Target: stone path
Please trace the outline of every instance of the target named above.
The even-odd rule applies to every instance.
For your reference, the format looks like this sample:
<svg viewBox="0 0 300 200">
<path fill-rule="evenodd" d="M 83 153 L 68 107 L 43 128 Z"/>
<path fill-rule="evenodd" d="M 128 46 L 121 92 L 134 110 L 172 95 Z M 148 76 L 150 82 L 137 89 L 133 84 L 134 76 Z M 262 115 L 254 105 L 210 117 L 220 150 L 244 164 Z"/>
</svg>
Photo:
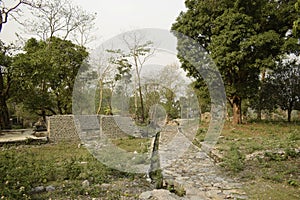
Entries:
<svg viewBox="0 0 300 200">
<path fill-rule="evenodd" d="M 159 151 L 160 159 L 160 167 L 162 170 L 165 184 L 173 184 L 178 187 L 183 187 L 186 192 L 185 197 L 179 199 L 193 199 L 197 200 L 216 199 L 247 199 L 246 193 L 241 190 L 242 185 L 223 175 L 210 157 L 203 151 L 197 147 L 191 144 L 190 140 L 182 132 L 178 131 L 177 126 L 168 126 L 163 129 L 160 135 Z"/>
<path fill-rule="evenodd" d="M 7 143 L 20 142 L 25 141 L 29 139 L 36 140 L 45 140 L 46 142 L 47 138 L 45 137 L 37 137 L 32 134 L 34 131 L 31 129 L 21 129 L 17 130 L 13 130 L 3 131 L 0 133 L 0 143 Z"/>
</svg>

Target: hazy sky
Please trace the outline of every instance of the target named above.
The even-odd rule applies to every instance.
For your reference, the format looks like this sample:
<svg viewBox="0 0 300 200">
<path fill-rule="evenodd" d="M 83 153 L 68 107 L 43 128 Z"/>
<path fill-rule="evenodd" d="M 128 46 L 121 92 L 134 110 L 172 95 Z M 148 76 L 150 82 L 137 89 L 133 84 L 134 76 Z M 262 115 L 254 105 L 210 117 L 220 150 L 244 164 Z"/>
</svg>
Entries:
<svg viewBox="0 0 300 200">
<path fill-rule="evenodd" d="M 72 0 L 78 5 L 82 6 L 86 10 L 93 13 L 96 12 L 97 16 L 96 25 L 98 29 L 96 33 L 97 41 L 102 40 L 106 40 L 116 35 L 128 30 L 144 28 L 154 28 L 169 29 L 174 22 L 181 11 L 185 10 L 184 0 L 110 0 Z M 18 25 L 12 21 L 9 21 L 9 23 L 4 25 L 0 38 L 6 42 L 16 40 L 15 32 L 21 32 L 18 29 Z"/>
</svg>

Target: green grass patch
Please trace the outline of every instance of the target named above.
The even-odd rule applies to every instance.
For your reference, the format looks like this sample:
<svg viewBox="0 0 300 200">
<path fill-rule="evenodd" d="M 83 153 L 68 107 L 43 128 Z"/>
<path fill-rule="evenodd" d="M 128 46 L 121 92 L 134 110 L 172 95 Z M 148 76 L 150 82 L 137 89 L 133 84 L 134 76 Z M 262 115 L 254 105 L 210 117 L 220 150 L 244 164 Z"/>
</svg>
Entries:
<svg viewBox="0 0 300 200">
<path fill-rule="evenodd" d="M 300 148 L 300 123 L 270 122 L 258 122 L 233 126 L 228 121 L 225 125 L 220 138 L 216 146 L 217 149 L 222 153 L 223 157 L 221 165 L 224 173 L 239 179 L 244 183 L 249 199 L 300 199 L 300 155 L 297 149 Z M 246 159 L 247 155 L 255 155 L 250 159 Z"/>
<path fill-rule="evenodd" d="M 85 198 L 119 199 L 127 195 L 128 191 L 134 196 L 138 196 L 141 190 L 147 190 L 151 187 L 145 179 L 145 175 L 134 174 L 122 172 L 109 168 L 101 163 L 90 154 L 84 147 L 78 148 L 77 144 L 69 143 L 60 144 L 32 145 L 28 146 L 24 145 L 18 146 L 2 147 L 0 154 L 0 199 L 50 199 L 72 199 L 80 197 Z M 49 192 L 33 193 L 32 189 L 38 186 L 48 186 L 50 185 L 56 187 L 55 191 Z M 87 188 L 82 186 L 83 180 L 88 180 L 91 185 Z M 107 184 L 110 186 L 103 188 L 101 185 Z M 131 183 L 135 183 L 134 187 Z"/>
<path fill-rule="evenodd" d="M 131 152 L 144 153 L 149 152 L 151 144 L 151 139 L 147 138 L 139 138 L 129 137 L 127 138 L 120 138 L 112 140 L 113 145 L 114 144 L 120 148 L 126 150 L 126 151 Z"/>
</svg>

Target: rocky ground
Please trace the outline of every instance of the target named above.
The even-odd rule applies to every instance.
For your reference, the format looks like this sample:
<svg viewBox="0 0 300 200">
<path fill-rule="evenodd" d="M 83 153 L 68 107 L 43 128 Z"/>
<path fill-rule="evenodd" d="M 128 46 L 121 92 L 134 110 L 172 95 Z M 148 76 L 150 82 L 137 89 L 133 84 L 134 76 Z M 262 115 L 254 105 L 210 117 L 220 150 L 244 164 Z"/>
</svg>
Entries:
<svg viewBox="0 0 300 200">
<path fill-rule="evenodd" d="M 237 181 L 224 176 L 214 162 L 204 151 L 193 145 L 185 135 L 178 131 L 176 127 L 172 126 L 161 131 L 159 148 L 160 164 L 164 180 L 164 184 L 167 188 L 173 187 L 178 193 L 182 194 L 182 198 L 164 190 L 154 190 L 143 193 L 140 197 L 143 199 L 193 199 L 197 200 L 216 199 L 247 199 L 246 193 L 242 189 L 242 184 Z"/>
</svg>

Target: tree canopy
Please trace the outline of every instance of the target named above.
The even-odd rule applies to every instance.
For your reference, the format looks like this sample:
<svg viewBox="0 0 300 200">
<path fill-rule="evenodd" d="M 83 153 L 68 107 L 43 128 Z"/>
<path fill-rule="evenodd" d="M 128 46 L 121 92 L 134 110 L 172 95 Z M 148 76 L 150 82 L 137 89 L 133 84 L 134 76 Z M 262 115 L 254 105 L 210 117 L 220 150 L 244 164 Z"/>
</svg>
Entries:
<svg viewBox="0 0 300 200">
<path fill-rule="evenodd" d="M 83 61 L 87 56 L 88 54 L 84 47 L 76 45 L 69 41 L 54 37 L 52 37 L 45 41 L 39 41 L 33 38 L 27 41 L 24 48 L 25 53 L 18 54 L 14 59 L 15 76 L 18 77 L 19 93 L 19 101 L 23 101 L 26 107 L 31 110 L 44 117 L 49 114 L 66 114 L 71 113 L 72 109 L 71 104 L 72 94 L 74 81 L 78 71 Z"/>
<path fill-rule="evenodd" d="M 213 0 L 185 0 L 187 11 L 180 14 L 171 28 L 197 41 L 208 53 L 214 61 L 222 76 L 226 90 L 228 101 L 233 109 L 233 123 L 242 123 L 242 114 L 241 107 L 242 99 L 251 98 L 258 90 L 260 73 L 263 69 L 272 68 L 281 55 L 294 49 L 296 41 L 289 32 L 293 26 L 293 22 L 296 18 L 296 12 L 294 8 L 295 1 L 255 0 L 249 0 L 245 1 L 237 0 L 234 1 L 224 0 L 217 1 Z M 183 68 L 192 76 L 200 80 L 201 76 L 194 66 L 182 58 L 180 58 Z M 178 49 L 182 48 L 179 44 Z"/>
<path fill-rule="evenodd" d="M 288 63 L 279 63 L 274 70 L 271 71 L 267 76 L 265 81 L 263 85 L 262 94 L 263 106 L 267 109 L 273 109 L 279 106 L 283 110 L 287 111 L 288 115 L 288 121 L 291 122 L 291 116 L 292 110 L 300 110 L 300 65 L 296 61 L 292 61 L 292 63 L 286 62 Z"/>
</svg>

